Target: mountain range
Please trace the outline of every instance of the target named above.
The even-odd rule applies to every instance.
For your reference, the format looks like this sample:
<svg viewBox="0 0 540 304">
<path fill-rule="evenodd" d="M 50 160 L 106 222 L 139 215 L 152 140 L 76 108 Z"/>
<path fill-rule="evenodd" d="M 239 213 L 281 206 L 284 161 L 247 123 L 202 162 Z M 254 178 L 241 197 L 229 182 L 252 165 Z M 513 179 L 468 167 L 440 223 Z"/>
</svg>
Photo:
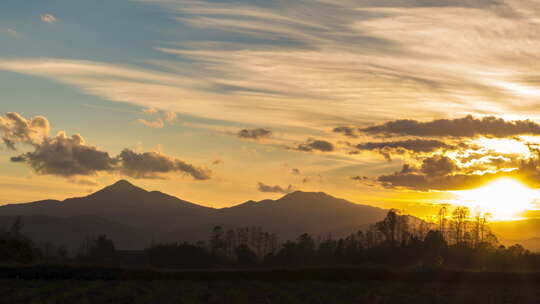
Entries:
<svg viewBox="0 0 540 304">
<path fill-rule="evenodd" d="M 141 249 L 155 242 L 207 240 L 213 226 L 220 225 L 229 228 L 260 226 L 266 231 L 277 234 L 281 240 L 293 239 L 303 233 L 340 236 L 357 230 L 382 219 L 388 210 L 370 206 L 357 204 L 319 192 L 292 192 L 276 200 L 250 201 L 231 207 L 218 209 L 195 204 L 158 191 L 147 191 L 124 180 L 115 183 L 85 197 L 71 198 L 62 201 L 48 200 L 0 206 L 0 227 L 8 227 L 16 216 L 22 216 L 24 222 L 23 233 L 40 243 L 46 242 L 65 246 L 72 250 L 76 250 L 88 235 L 106 234 L 112 238 L 120 249 Z"/>
</svg>

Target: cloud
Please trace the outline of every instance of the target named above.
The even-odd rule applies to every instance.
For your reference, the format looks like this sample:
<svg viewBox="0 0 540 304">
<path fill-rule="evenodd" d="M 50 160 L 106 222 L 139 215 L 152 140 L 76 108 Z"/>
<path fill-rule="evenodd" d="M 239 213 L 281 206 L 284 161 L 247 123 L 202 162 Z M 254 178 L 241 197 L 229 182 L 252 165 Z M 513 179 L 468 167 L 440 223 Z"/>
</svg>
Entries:
<svg viewBox="0 0 540 304">
<path fill-rule="evenodd" d="M 149 114 L 152 115 L 160 113 L 161 118 L 158 118 L 152 121 L 152 120 L 141 119 L 137 119 L 137 122 L 151 128 L 162 128 L 166 125 L 164 124 L 166 123 L 170 125 L 174 124 L 177 118 L 177 113 L 170 111 L 168 111 L 161 113 L 157 110 L 154 108 L 146 108 L 148 109 L 143 109 L 143 113 Z"/>
<path fill-rule="evenodd" d="M 160 178 L 164 173 L 177 172 L 189 175 L 196 180 L 206 180 L 211 178 L 211 170 L 204 168 L 196 167 L 181 160 L 176 159 L 157 152 L 150 152 L 138 153 L 128 149 L 124 149 L 117 158 L 121 163 L 121 167 L 120 169 L 123 174 L 136 178 Z"/>
<path fill-rule="evenodd" d="M 259 182 L 258 185 L 258 189 L 260 192 L 273 193 L 282 193 L 284 194 L 289 193 L 294 191 L 294 187 L 291 185 L 290 185 L 285 188 L 282 187 L 278 185 L 272 186 L 267 185 L 263 183 Z"/>
<path fill-rule="evenodd" d="M 423 159 L 422 164 L 418 167 L 408 164 L 404 164 L 401 170 L 388 175 L 382 175 L 377 178 L 377 181 L 386 188 L 403 188 L 412 190 L 423 191 L 437 190 L 442 191 L 474 189 L 497 179 L 505 177 L 512 178 L 523 181 L 531 186 L 536 188 L 540 187 L 540 159 L 539 154 L 536 150 L 533 156 L 528 159 L 521 160 L 515 167 L 508 169 L 502 164 L 494 170 L 488 166 L 477 165 L 478 172 L 471 172 L 460 165 L 457 161 L 446 156 L 437 155 Z M 510 160 L 511 164 L 516 164 L 515 160 Z"/>
<path fill-rule="evenodd" d="M 24 144 L 30 144 L 35 145 L 40 143 L 49 136 L 50 130 L 50 125 L 48 120 L 42 116 L 38 116 L 34 117 L 29 120 L 26 119 L 17 113 L 13 112 L 7 112 L 4 116 L 0 116 L 0 133 L 3 142 L 9 149 L 16 150 L 16 145 L 21 143 Z"/>
<path fill-rule="evenodd" d="M 457 164 L 453 160 L 446 156 L 438 155 L 424 159 L 421 167 L 420 171 L 428 176 L 441 176 L 448 175 L 452 173 L 458 169 Z"/>
<path fill-rule="evenodd" d="M 324 152 L 331 152 L 335 150 L 335 149 L 334 145 L 330 142 L 324 140 L 320 140 L 311 138 L 304 143 L 299 144 L 298 146 L 294 148 L 295 150 L 307 152 L 317 151 Z"/>
<path fill-rule="evenodd" d="M 107 152 L 101 151 L 95 147 L 86 145 L 83 138 L 78 134 L 67 137 L 64 132 L 60 132 L 56 137 L 46 139 L 40 144 L 35 145 L 35 151 L 26 153 L 10 159 L 14 162 L 20 162 L 27 163 L 36 173 L 46 175 L 56 175 L 65 177 L 69 177 L 79 175 L 91 175 L 95 174 L 99 171 L 110 171 L 114 169 L 115 161 Z"/>
<path fill-rule="evenodd" d="M 383 124 L 362 129 L 363 132 L 372 135 L 395 136 L 411 136 L 434 137 L 469 137 L 469 138 L 481 136 L 496 137 L 509 137 L 519 135 L 540 135 L 540 125 L 529 120 L 507 121 L 501 118 L 497 118 L 492 116 L 481 118 L 475 118 L 469 115 L 465 117 L 456 119 L 439 119 L 426 122 L 422 122 L 408 119 L 391 121 Z"/>
<path fill-rule="evenodd" d="M 223 159 L 219 158 L 216 159 L 212 161 L 212 165 L 221 165 L 225 163 Z"/>
<path fill-rule="evenodd" d="M 164 126 L 164 122 L 162 119 L 158 119 L 154 121 L 151 121 L 143 119 L 137 119 L 137 122 L 142 124 L 148 127 L 153 128 L 163 128 Z"/>
<path fill-rule="evenodd" d="M 182 160 L 156 152 L 135 152 L 129 149 L 124 149 L 118 156 L 112 157 L 108 152 L 100 150 L 96 147 L 88 145 L 80 134 L 75 134 L 69 137 L 63 131 L 58 133 L 55 137 L 48 137 L 50 127 L 49 122 L 45 117 L 37 116 L 29 120 L 16 113 L 8 113 L 4 116 L 0 116 L 0 129 L 2 137 L 7 146 L 15 150 L 15 144 L 22 144 L 31 145 L 35 150 L 11 158 L 11 162 L 28 164 L 39 175 L 55 175 L 65 177 L 87 176 L 94 175 L 100 172 L 113 173 L 118 173 L 137 178 L 165 178 L 167 173 L 180 173 L 191 176 L 194 180 L 206 180 L 211 178 L 211 171 L 205 168 L 197 167 Z"/>
<path fill-rule="evenodd" d="M 536 4 L 534 0 L 453 1 L 321 1 L 301 0 L 293 4 L 283 1 L 267 5 L 262 2 L 237 2 L 148 0 L 147 2 L 164 6 L 183 28 L 192 27 L 202 39 L 157 42 L 156 50 L 173 55 L 159 60 L 130 61 L 136 66 L 124 66 L 101 62 L 49 59 L 8 59 L 0 63 L 0 69 L 41 76 L 70 84 L 89 94 L 113 101 L 126 102 L 146 107 L 159 105 L 160 109 L 201 117 L 248 123 L 309 127 L 319 129 L 337 125 L 363 125 L 367 122 L 381 122 L 400 116 L 415 119 L 470 114 L 507 114 L 524 115 L 533 113 L 539 94 L 537 72 L 529 63 L 540 43 L 536 34 Z M 167 30 L 179 30 L 172 23 Z M 532 120 L 540 118 L 540 114 L 533 114 Z M 220 32 L 219 41 L 214 38 L 216 32 Z M 463 16 L 471 17 L 459 22 Z"/>
<path fill-rule="evenodd" d="M 464 174 L 446 175 L 430 177 L 422 174 L 404 173 L 395 173 L 391 175 L 384 175 L 379 177 L 378 180 L 385 188 L 405 188 L 413 190 L 422 191 L 438 190 L 439 191 L 464 190 L 477 188 L 493 180 L 504 177 L 516 177 L 516 175 L 510 172 L 501 172 L 497 173 L 473 174 Z"/>
<path fill-rule="evenodd" d="M 337 127 L 332 130 L 333 132 L 342 134 L 342 135 L 353 138 L 357 138 L 359 136 L 355 133 L 357 132 L 357 128 L 345 126 L 340 126 L 342 127 Z"/>
<path fill-rule="evenodd" d="M 238 131 L 237 135 L 241 138 L 252 139 L 256 140 L 270 137 L 272 135 L 272 131 L 268 129 L 262 128 L 258 128 L 256 129 L 243 129 L 239 131 Z"/>
<path fill-rule="evenodd" d="M 177 119 L 177 115 L 176 113 L 171 111 L 168 111 L 164 113 L 164 117 L 165 121 L 169 123 L 170 124 L 175 123 L 173 122 Z"/>
<path fill-rule="evenodd" d="M 299 169 L 297 168 L 292 168 L 291 170 L 291 174 L 296 175 L 300 175 L 301 173 Z"/>
<path fill-rule="evenodd" d="M 375 151 L 384 156 L 387 160 L 391 160 L 392 154 L 404 154 L 408 152 L 421 153 L 430 153 L 439 150 L 451 150 L 456 149 L 456 147 L 437 140 L 413 139 L 408 140 L 385 142 L 369 142 L 356 145 L 355 148 L 361 151 Z"/>
<path fill-rule="evenodd" d="M 154 114 L 158 113 L 158 110 L 154 108 L 145 108 L 147 109 L 143 109 L 142 112 L 148 114 Z"/>
<path fill-rule="evenodd" d="M 18 39 L 23 37 L 23 35 L 14 29 L 10 28 L 8 28 L 8 29 L 0 31 L 0 33 L 3 32 L 9 36 Z"/>
<path fill-rule="evenodd" d="M 41 21 L 47 23 L 53 23 L 57 22 L 57 18 L 54 15 L 50 14 L 42 14 L 41 16 L 40 14 Z"/>
</svg>

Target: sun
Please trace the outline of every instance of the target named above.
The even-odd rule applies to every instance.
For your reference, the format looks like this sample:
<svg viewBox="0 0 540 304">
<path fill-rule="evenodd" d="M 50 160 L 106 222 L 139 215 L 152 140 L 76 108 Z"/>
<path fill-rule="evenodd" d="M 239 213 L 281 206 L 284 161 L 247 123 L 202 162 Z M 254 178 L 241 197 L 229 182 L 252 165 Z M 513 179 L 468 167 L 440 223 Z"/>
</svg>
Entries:
<svg viewBox="0 0 540 304">
<path fill-rule="evenodd" d="M 504 178 L 495 181 L 483 187 L 471 190 L 457 191 L 451 191 L 456 195 L 456 199 L 452 204 L 469 207 L 473 212 L 478 211 L 491 214 L 494 220 L 519 219 L 519 215 L 525 211 L 535 209 L 535 203 L 540 200 L 540 193 L 527 187 L 516 180 L 508 178 Z"/>
</svg>

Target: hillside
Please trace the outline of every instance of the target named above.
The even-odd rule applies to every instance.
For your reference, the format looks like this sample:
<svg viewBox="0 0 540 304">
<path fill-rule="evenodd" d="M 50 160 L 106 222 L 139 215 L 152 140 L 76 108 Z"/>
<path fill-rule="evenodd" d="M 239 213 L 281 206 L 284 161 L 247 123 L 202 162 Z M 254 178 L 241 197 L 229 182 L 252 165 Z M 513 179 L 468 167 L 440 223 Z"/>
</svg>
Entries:
<svg viewBox="0 0 540 304">
<path fill-rule="evenodd" d="M 288 194 L 277 200 L 249 201 L 229 208 L 217 209 L 202 206 L 156 191 L 147 191 L 123 180 L 85 197 L 70 198 L 63 201 L 49 200 L 27 203 L 0 206 L 0 224 L 8 225 L 8 220 L 18 215 L 25 216 L 25 227 L 23 231 L 39 241 L 58 242 L 74 247 L 87 234 L 106 233 L 118 239 L 120 248 L 142 248 L 152 242 L 174 241 L 185 240 L 189 241 L 206 240 L 212 227 L 217 224 L 231 227 L 259 226 L 270 232 L 276 233 L 283 239 L 292 239 L 305 232 L 317 235 L 327 235 L 331 233 L 336 237 L 364 227 L 383 218 L 387 210 L 369 206 L 356 204 L 319 192 L 303 192 L 299 191 Z"/>
</svg>

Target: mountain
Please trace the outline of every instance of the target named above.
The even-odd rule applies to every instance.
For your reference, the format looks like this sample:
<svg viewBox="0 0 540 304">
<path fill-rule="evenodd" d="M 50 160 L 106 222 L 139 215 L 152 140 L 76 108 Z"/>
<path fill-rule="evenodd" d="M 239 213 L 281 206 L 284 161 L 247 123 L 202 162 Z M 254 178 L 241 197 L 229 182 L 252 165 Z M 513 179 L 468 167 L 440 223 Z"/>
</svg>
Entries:
<svg viewBox="0 0 540 304">
<path fill-rule="evenodd" d="M 219 220 L 226 226 L 233 226 L 239 223 L 245 226 L 260 226 L 269 231 L 276 233 L 282 238 L 291 239 L 304 232 L 318 235 L 331 233 L 335 235 L 340 235 L 353 231 L 382 219 L 386 214 L 387 210 L 364 205 L 355 204 L 345 200 L 336 198 L 321 192 L 305 192 L 297 191 L 286 195 L 277 200 L 265 200 L 258 202 L 251 201 L 232 207 L 219 209 Z"/>
<path fill-rule="evenodd" d="M 489 224 L 492 230 L 502 244 L 506 246 L 510 246 L 515 244 L 519 244 L 532 251 L 540 251 L 540 219 L 536 218 L 528 218 L 528 219 L 509 221 L 495 221 Z"/>
<path fill-rule="evenodd" d="M 82 215 L 92 215 L 136 228 L 149 229 L 157 233 L 166 233 L 179 226 L 190 226 L 199 222 L 201 218 L 207 218 L 215 213 L 215 209 L 197 205 L 157 191 L 150 192 L 135 186 L 124 179 L 103 189 L 85 197 L 67 199 L 63 201 L 46 200 L 24 204 L 13 204 L 0 207 L 0 215 L 44 215 L 60 217 L 70 217 Z"/>
<path fill-rule="evenodd" d="M 70 252 L 75 253 L 80 249 L 84 239 L 90 236 L 105 234 L 114 239 L 117 246 L 124 249 L 136 249 L 146 245 L 141 239 L 147 240 L 151 238 L 147 231 L 134 229 L 134 228 L 94 216 L 89 216 L 85 215 L 69 217 L 56 217 L 44 215 L 30 215 L 21 217 L 24 224 L 23 233 L 35 241 L 37 245 L 42 247 L 46 244 L 62 245 L 67 247 Z M 15 220 L 16 216 L 0 216 L 0 228 L 8 228 Z"/>
<path fill-rule="evenodd" d="M 22 215 L 25 225 L 23 232 L 40 242 L 48 242 L 66 245 L 72 248 L 81 244 L 86 235 L 105 233 L 117 241 L 119 248 L 125 249 L 142 248 L 153 242 L 206 240 L 212 227 L 216 225 L 223 225 L 228 228 L 252 226 L 260 226 L 265 230 L 277 234 L 283 240 L 295 238 L 305 232 L 317 235 L 326 235 L 331 232 L 335 237 L 346 234 L 380 220 L 386 215 L 386 210 L 369 206 L 356 204 L 319 192 L 304 192 L 298 191 L 288 194 L 277 200 L 249 201 L 233 207 L 218 209 L 201 206 L 157 191 L 147 191 L 132 184 L 124 179 L 99 191 L 84 197 L 70 198 L 63 201 L 47 200 L 28 203 L 0 206 L 0 227 L 5 226 L 16 216 Z"/>
</svg>

